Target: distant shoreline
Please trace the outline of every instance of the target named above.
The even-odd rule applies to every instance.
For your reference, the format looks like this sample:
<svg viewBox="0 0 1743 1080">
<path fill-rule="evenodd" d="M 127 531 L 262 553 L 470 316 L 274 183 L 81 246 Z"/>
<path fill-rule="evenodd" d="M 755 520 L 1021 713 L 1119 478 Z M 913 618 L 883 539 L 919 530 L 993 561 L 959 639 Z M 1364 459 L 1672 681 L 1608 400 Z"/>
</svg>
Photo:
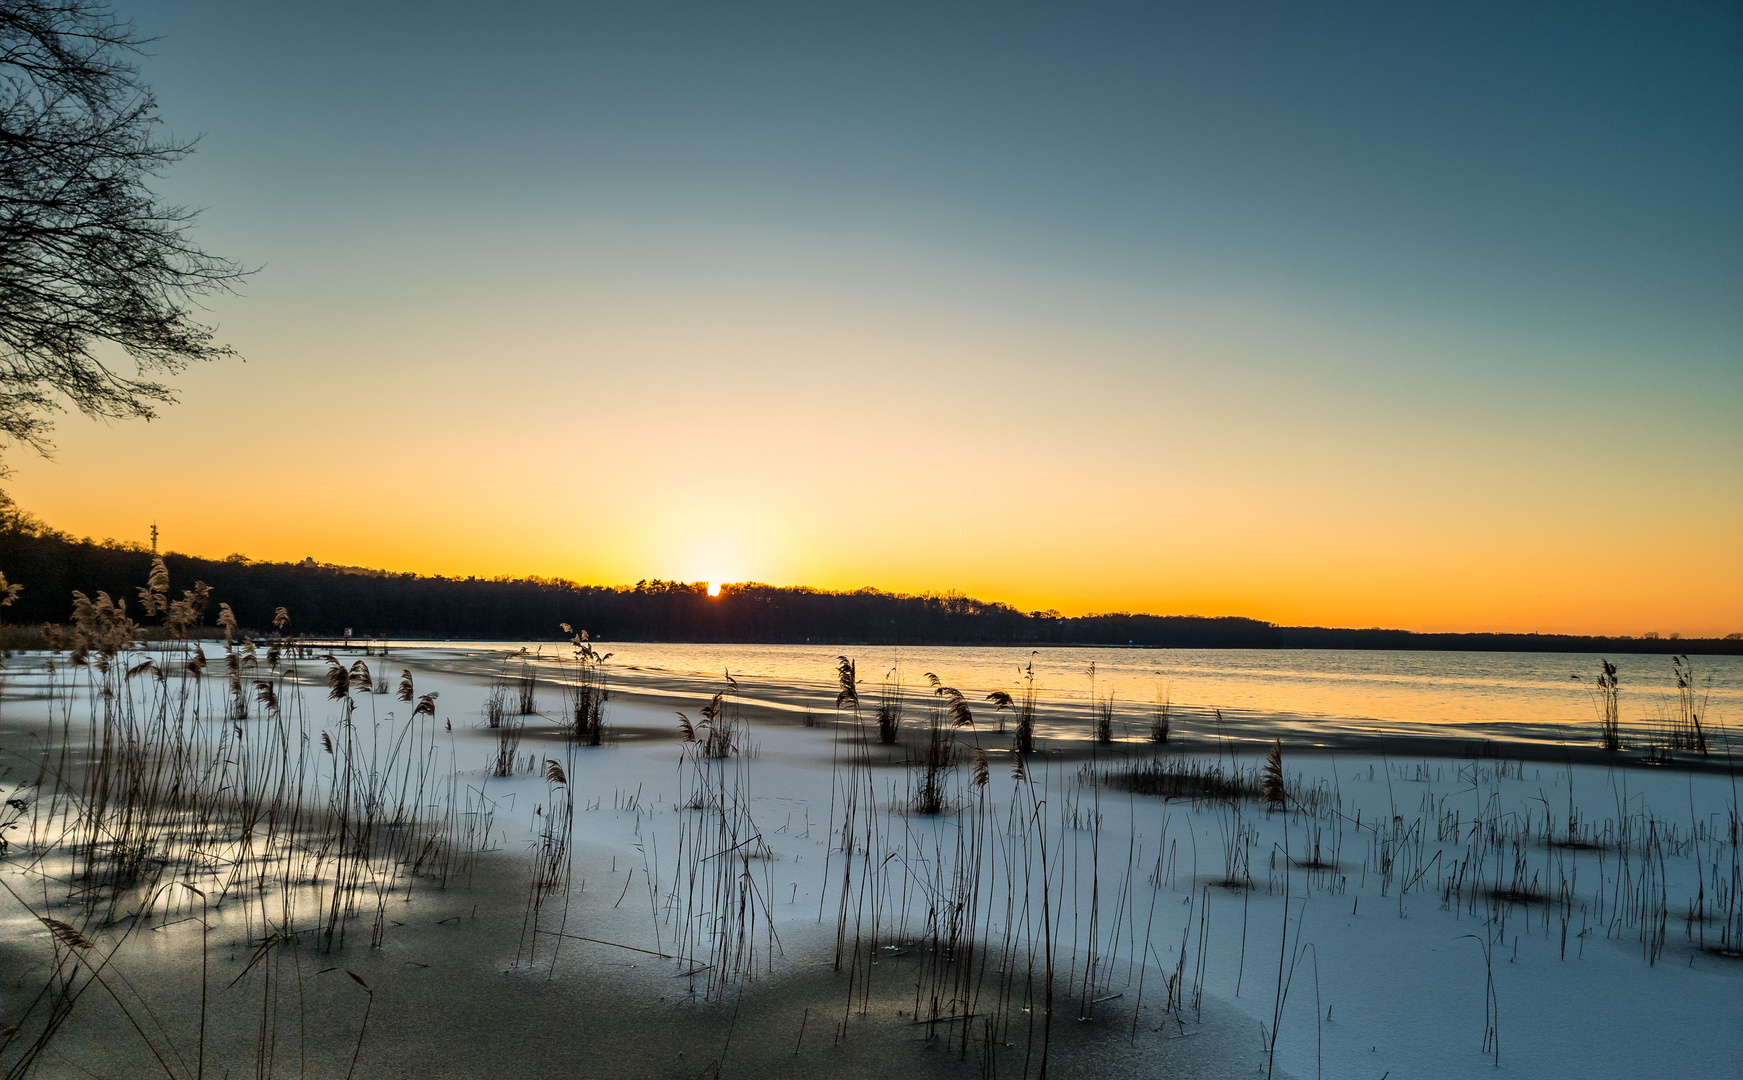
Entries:
<svg viewBox="0 0 1743 1080">
<path fill-rule="evenodd" d="M 1634 656 L 1743 656 L 1743 641 L 1709 638 L 1644 639 L 1530 635 L 1516 635 L 1539 641 L 1526 647 L 1438 644 L 1434 643 L 1398 645 L 1338 644 L 1138 644 L 1080 641 L 1009 642 L 932 640 L 764 639 L 730 639 L 615 637 L 594 634 L 590 639 L 599 646 L 614 643 L 708 646 L 809 646 L 850 649 L 891 647 L 1033 649 L 1138 649 L 1158 651 L 1299 652 L 1324 651 L 1368 652 L 1521 653 Z M 504 645 L 567 645 L 562 637 L 425 636 L 389 634 L 354 637 L 348 645 L 341 636 L 311 635 L 301 639 L 311 647 L 362 652 L 385 641 L 393 645 L 424 646 L 467 644 Z M 223 640 L 223 632 L 206 627 L 201 640 Z M 1469 634 L 1465 635 L 1420 635 L 1416 637 L 1499 637 L 1504 635 Z M 1374 631 L 1385 634 L 1410 634 L 1406 631 Z M 1342 631 L 1306 628 L 1325 633 L 1346 633 Z"/>
<path fill-rule="evenodd" d="M 241 629 L 266 639 L 279 609 L 288 611 L 287 636 L 331 640 L 374 638 L 441 641 L 561 641 L 565 623 L 600 640 L 658 643 L 877 646 L 1137 647 L 1167 649 L 1391 650 L 1396 651 L 1623 653 L 1650 655 L 1743 655 L 1743 632 L 1719 637 L 1636 636 L 1501 632 L 1418 632 L 1398 629 L 1285 626 L 1239 616 L 1164 615 L 1124 612 L 1066 616 L 1054 611 L 1027 611 L 954 593 L 902 594 L 867 588 L 845 592 L 750 583 L 724 584 L 711 596 L 707 583 L 645 580 L 630 586 L 587 585 L 559 579 L 500 579 L 430 577 L 319 564 L 257 562 L 238 556 L 215 560 L 165 552 L 172 596 L 201 581 L 211 588 L 211 621 L 220 602 L 229 604 Z M 0 572 L 24 590 L 6 610 L 0 647 L 33 648 L 39 628 L 68 621 L 74 591 L 131 600 L 150 577 L 153 554 L 140 546 L 77 540 L 44 528 L 6 528 L 0 522 Z M 140 631 L 155 629 L 147 618 Z"/>
</svg>

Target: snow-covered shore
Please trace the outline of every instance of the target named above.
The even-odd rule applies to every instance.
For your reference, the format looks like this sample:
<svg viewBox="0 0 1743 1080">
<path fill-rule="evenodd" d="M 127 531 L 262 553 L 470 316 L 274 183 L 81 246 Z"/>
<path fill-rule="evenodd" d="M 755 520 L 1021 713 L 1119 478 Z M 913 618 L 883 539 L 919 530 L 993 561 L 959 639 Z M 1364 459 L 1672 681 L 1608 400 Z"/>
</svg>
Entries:
<svg viewBox="0 0 1743 1080">
<path fill-rule="evenodd" d="M 741 708 L 729 757 L 706 760 L 680 739 L 677 709 L 697 723 L 707 685 L 649 680 L 608 703 L 605 744 L 580 747 L 565 735 L 563 686 L 545 674 L 537 714 L 521 718 L 514 776 L 490 776 L 502 731 L 484 726 L 485 703 L 504 670 L 501 656 L 430 649 L 367 659 L 378 683 L 408 669 L 419 695 L 434 692 L 433 774 L 457 777 L 491 821 L 489 855 L 477 880 L 499 912 L 520 909 L 554 811 L 573 807 L 564 915 L 548 900 L 532 962 L 504 954 L 506 938 L 475 946 L 462 980 L 404 988 L 407 1003 L 435 994 L 456 1017 L 497 1008 L 478 972 L 494 969 L 525 999 L 538 972 L 554 987 L 598 987 L 603 966 L 630 962 L 656 998 L 709 998 L 709 976 L 692 974 L 709 948 L 719 904 L 695 869 L 720 851 L 696 852 L 711 805 L 731 804 L 733 835 L 755 852 L 734 880 L 762 942 L 725 986 L 758 1004 L 763 1043 L 746 1036 L 741 1053 L 771 1054 L 776 1032 L 793 1028 L 800 1062 L 848 1074 L 877 1060 L 809 1058 L 882 1026 L 900 1045 L 950 1044 L 949 1032 L 911 1024 L 920 989 L 938 982 L 920 959 L 972 870 L 974 940 L 995 966 L 1035 955 L 1039 926 L 1055 959 L 1053 1072 L 1074 1058 L 1156 1073 L 1190 1042 L 1239 1076 L 1272 1063 L 1278 1075 L 1464 1077 L 1502 1068 L 1535 1077 L 1727 1076 L 1743 1058 L 1743 962 L 1737 949 L 1737 784 L 1731 773 L 1526 760 L 1492 744 L 1481 757 L 1332 752 L 1282 745 L 1287 801 L 1278 809 L 1249 798 L 1162 798 L 1122 785 L 1121 773 L 1158 757 L 1184 773 L 1256 776 L 1261 762 L 1250 743 L 1045 740 L 1018 777 L 990 706 L 954 733 L 959 755 L 944 775 L 946 813 L 913 812 L 929 694 L 911 693 L 908 726 L 896 745 L 880 745 L 847 710 L 822 712 L 801 688 L 743 694 L 773 707 Z M 14 756 L 55 705 L 33 657 L 10 660 L 0 727 Z M 885 953 L 892 973 L 847 1009 L 853 976 L 832 971 L 842 929 Z M 352 724 L 392 732 L 415 719 L 392 695 L 356 694 Z M 301 660 L 310 732 L 334 732 L 341 718 L 317 694 L 322 664 Z M 1026 1010 L 982 977 L 960 1008 L 978 1015 Z M 427 931 L 389 929 L 380 955 L 412 942 L 441 952 Z M 379 1026 L 364 1044 L 366 1060 L 402 1038 Z M 958 1066 L 970 1070 L 987 1051 L 975 1035 Z M 627 995 L 628 968 L 612 967 L 611 984 Z M 984 751 L 989 774 L 977 784 L 973 750 Z M 861 798 L 843 839 L 850 788 Z M 455 891 L 416 903 L 454 906 Z M 9 936 L 27 927 L 10 911 Z"/>
</svg>

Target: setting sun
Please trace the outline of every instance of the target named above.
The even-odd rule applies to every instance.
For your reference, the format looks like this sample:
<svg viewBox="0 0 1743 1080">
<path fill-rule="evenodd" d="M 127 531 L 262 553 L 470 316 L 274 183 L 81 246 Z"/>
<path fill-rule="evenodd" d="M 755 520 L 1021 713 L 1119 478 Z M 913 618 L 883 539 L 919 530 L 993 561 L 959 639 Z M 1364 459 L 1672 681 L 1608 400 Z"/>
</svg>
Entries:
<svg viewBox="0 0 1743 1080">
<path fill-rule="evenodd" d="M 720 582 L 710 581 L 707 586 L 707 592 L 710 597 L 719 597 L 721 590 Z"/>
</svg>

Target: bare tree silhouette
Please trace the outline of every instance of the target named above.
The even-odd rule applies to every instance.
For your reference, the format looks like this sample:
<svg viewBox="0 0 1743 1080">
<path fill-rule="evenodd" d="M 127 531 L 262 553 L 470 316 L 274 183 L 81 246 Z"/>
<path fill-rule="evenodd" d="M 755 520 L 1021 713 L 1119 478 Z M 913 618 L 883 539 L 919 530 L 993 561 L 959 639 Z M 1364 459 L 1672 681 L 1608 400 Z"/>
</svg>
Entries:
<svg viewBox="0 0 1743 1080">
<path fill-rule="evenodd" d="M 49 415 L 69 403 L 92 418 L 148 418 L 174 397 L 158 377 L 179 372 L 189 363 L 236 355 L 192 314 L 199 295 L 229 290 L 246 270 L 197 248 L 188 235 L 196 211 L 162 202 L 148 186 L 195 144 L 161 137 L 156 103 L 134 61 L 149 40 L 97 0 L 3 0 L 0 4 L 0 436 L 48 454 Z"/>
</svg>

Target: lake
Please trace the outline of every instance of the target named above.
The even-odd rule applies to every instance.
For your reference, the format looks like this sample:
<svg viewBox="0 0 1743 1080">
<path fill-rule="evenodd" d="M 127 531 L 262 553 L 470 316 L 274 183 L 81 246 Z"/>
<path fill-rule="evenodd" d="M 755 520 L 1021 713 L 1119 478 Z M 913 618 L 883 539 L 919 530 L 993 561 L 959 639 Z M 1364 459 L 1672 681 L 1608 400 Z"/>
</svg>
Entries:
<svg viewBox="0 0 1743 1080">
<path fill-rule="evenodd" d="M 1188 650 L 1084 647 L 846 646 L 605 642 L 596 647 L 612 655 L 607 668 L 620 686 L 654 685 L 680 675 L 685 683 L 733 674 L 753 697 L 758 682 L 774 682 L 815 693 L 817 702 L 834 693 L 836 658 L 844 653 L 856 661 L 862 696 L 871 701 L 885 678 L 898 674 L 913 700 L 927 687 L 927 671 L 979 702 L 992 690 L 1018 691 L 1030 671 L 1042 697 L 1065 727 L 1088 712 L 1092 663 L 1096 695 L 1114 694 L 1119 715 L 1129 724 L 1142 725 L 1160 694 L 1167 696 L 1177 716 L 1191 726 L 1220 711 L 1229 721 L 1260 721 L 1287 728 L 1454 734 L 1581 742 L 1594 740 L 1599 710 L 1594 684 L 1603 658 L 1617 664 L 1624 732 L 1637 740 L 1679 712 L 1672 658 L 1666 655 L 1334 650 Z M 1743 656 L 1692 657 L 1697 710 L 1718 745 L 1743 710 Z M 527 644 L 547 657 L 568 655 L 566 645 Z M 473 643 L 471 647 L 512 652 L 519 644 Z"/>
</svg>

